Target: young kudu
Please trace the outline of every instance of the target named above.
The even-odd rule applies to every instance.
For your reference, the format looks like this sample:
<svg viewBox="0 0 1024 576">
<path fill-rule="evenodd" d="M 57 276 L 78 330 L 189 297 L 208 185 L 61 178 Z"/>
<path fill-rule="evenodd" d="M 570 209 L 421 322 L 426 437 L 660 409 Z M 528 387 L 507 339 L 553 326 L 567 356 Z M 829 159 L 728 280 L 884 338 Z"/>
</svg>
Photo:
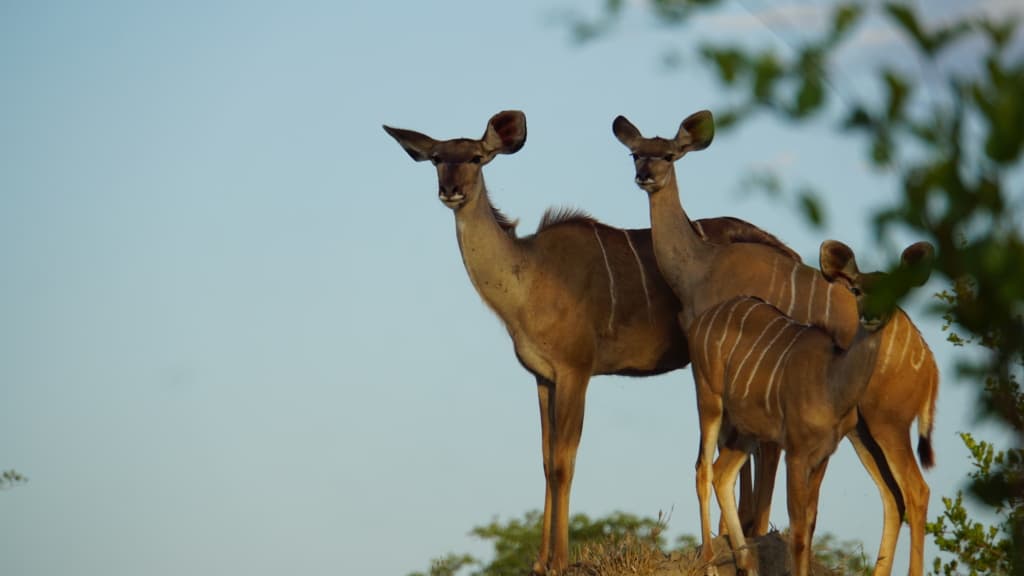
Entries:
<svg viewBox="0 0 1024 576">
<path fill-rule="evenodd" d="M 888 576 L 891 571 L 901 523 L 905 517 L 910 528 L 911 542 L 909 576 L 923 575 L 925 526 L 930 491 L 915 460 L 908 431 L 916 418 L 918 430 L 917 450 L 922 466 L 929 469 L 934 463 L 931 437 L 939 380 L 938 370 L 931 351 L 914 324 L 902 309 L 896 307 L 892 317 L 882 330 L 879 360 L 858 405 L 858 426 L 847 434 L 861 461 L 878 488 L 883 506 L 884 521 L 882 536 L 873 576 Z M 778 449 L 769 445 L 760 453 L 752 507 L 742 501 L 750 495 L 741 491 L 740 515 L 747 513 L 753 518 L 742 518 L 746 536 L 767 534 L 769 512 L 778 459 Z M 864 291 L 877 279 L 878 273 L 861 273 L 852 256 L 842 269 L 828 268 L 838 275 L 827 279 L 845 284 L 853 291 Z"/>
<path fill-rule="evenodd" d="M 726 247 L 709 245 L 697 236 L 680 202 L 673 162 L 690 150 L 704 149 L 713 138 L 713 121 L 710 113 L 703 110 L 685 119 L 674 139 L 644 138 L 630 122 L 620 115 L 613 124 L 614 135 L 633 152 L 637 184 L 649 194 L 654 248 L 660 269 L 681 300 L 690 320 L 705 304 L 743 294 L 756 296 L 778 307 L 799 322 L 825 326 L 839 345 L 848 344 L 850 312 L 836 313 L 841 307 L 849 311 L 849 303 L 837 306 L 834 300 L 821 298 L 822 294 L 846 298 L 847 289 L 833 291 L 831 282 L 823 293 L 818 272 L 796 267 L 791 259 L 780 259 L 769 251 L 767 259 L 748 244 Z M 878 488 L 883 503 L 884 529 L 874 576 L 889 575 L 904 508 L 911 528 L 911 576 L 919 576 L 922 570 L 924 529 L 929 492 L 917 465 L 909 442 L 909 429 L 917 417 L 919 437 L 918 451 L 923 465 L 927 468 L 933 462 L 930 439 L 939 376 L 931 352 L 914 325 L 901 309 L 897 311 L 882 333 L 886 361 L 879 364 L 859 407 L 862 419 L 849 437 L 862 462 Z M 756 503 L 750 505 L 748 496 L 741 499 L 742 508 L 755 517 L 743 519 L 749 533 L 762 534 L 768 529 L 768 512 L 778 459 L 778 448 L 766 443 L 760 447 L 757 463 Z M 715 265 L 739 267 L 737 274 L 709 275 Z M 848 288 L 859 278 L 854 261 L 845 274 Z M 730 254 L 745 253 L 747 261 L 717 262 Z M 841 317 L 840 326 L 831 329 L 827 323 Z M 689 318 L 680 317 L 687 327 Z"/>
<path fill-rule="evenodd" d="M 873 375 L 883 341 L 881 328 L 889 317 L 867 313 L 865 303 L 872 286 L 856 296 L 861 316 L 860 328 L 848 350 L 840 350 L 822 329 L 798 323 L 759 298 L 741 297 L 713 306 L 699 315 L 688 332 L 691 359 L 696 383 L 701 435 L 697 469 L 697 490 L 701 513 L 702 557 L 713 574 L 710 532 L 709 499 L 712 483 L 727 526 L 738 566 L 749 574 L 757 574 L 743 536 L 735 502 L 734 483 L 753 441 L 774 443 L 786 451 L 787 492 L 793 571 L 797 576 L 809 575 L 809 559 L 816 520 L 819 489 L 829 458 L 842 438 L 857 425 L 856 408 Z M 840 242 L 826 241 L 821 248 L 822 274 L 835 279 L 853 258 L 853 252 Z M 919 242 L 903 252 L 904 265 L 917 266 L 930 260 L 932 246 Z M 712 470 L 713 459 L 723 418 L 729 422 L 740 439 L 722 447 Z"/>
<path fill-rule="evenodd" d="M 440 201 L 454 211 L 458 243 L 468 275 L 479 295 L 505 324 L 520 363 L 535 376 L 540 404 L 543 458 L 546 483 L 542 541 L 534 572 L 561 571 L 568 564 L 568 517 L 570 488 L 583 424 L 585 392 L 590 378 L 594 374 L 654 375 L 685 366 L 689 362 L 686 341 L 675 320 L 680 311 L 678 302 L 660 275 L 654 259 L 650 229 L 624 230 L 605 225 L 572 210 L 546 213 L 536 234 L 518 239 L 513 223 L 491 206 L 481 169 L 497 155 L 517 152 L 526 140 L 525 116 L 519 111 L 505 111 L 492 116 L 482 138 L 439 141 L 414 131 L 384 127 L 415 161 L 429 160 L 436 166 Z M 777 239 L 739 219 L 721 218 L 697 222 L 703 236 L 714 242 L 755 242 L 774 245 L 784 254 L 788 250 Z"/>
</svg>

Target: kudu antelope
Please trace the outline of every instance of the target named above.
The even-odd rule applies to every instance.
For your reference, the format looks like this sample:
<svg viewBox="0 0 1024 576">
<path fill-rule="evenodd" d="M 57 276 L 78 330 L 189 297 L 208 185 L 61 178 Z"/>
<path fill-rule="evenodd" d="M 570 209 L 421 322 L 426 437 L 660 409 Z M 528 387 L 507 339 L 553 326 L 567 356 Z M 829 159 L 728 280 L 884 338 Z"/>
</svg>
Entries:
<svg viewBox="0 0 1024 576">
<path fill-rule="evenodd" d="M 756 296 L 778 307 L 800 322 L 825 326 L 840 346 L 848 343 L 850 317 L 847 290 L 834 290 L 830 282 L 824 292 L 817 271 L 797 267 L 792 260 L 758 250 L 748 245 L 723 247 L 703 242 L 682 207 L 673 163 L 688 151 L 702 149 L 712 142 L 714 128 L 710 112 L 702 111 L 684 119 L 674 139 L 644 138 L 624 116 L 617 117 L 612 131 L 633 153 L 637 184 L 649 194 L 654 250 L 660 270 L 683 304 L 684 316 L 679 317 L 684 326 L 709 303 L 744 294 Z M 937 392 L 938 374 L 931 351 L 905 313 L 898 309 L 883 331 L 883 349 L 891 360 L 879 364 L 859 407 L 863 419 L 849 437 L 880 493 L 884 512 L 884 527 L 874 576 L 889 575 L 904 509 L 911 529 L 910 575 L 917 576 L 922 572 L 924 529 L 929 492 L 909 445 L 909 431 L 914 419 L 918 418 L 919 454 L 926 469 L 933 462 L 930 437 Z M 778 459 L 778 448 L 767 444 L 759 450 L 755 504 L 743 498 L 740 505 L 754 517 L 744 519 L 749 533 L 762 534 L 768 529 L 768 512 Z M 854 261 L 845 274 L 847 286 L 852 287 L 860 276 Z M 825 294 L 843 299 L 839 306 Z"/>
<path fill-rule="evenodd" d="M 907 314 L 898 307 L 882 330 L 878 361 L 859 403 L 857 426 L 847 435 L 859 458 L 878 488 L 883 506 L 884 519 L 882 536 L 873 576 L 888 576 L 891 572 L 901 524 L 904 516 L 910 528 L 911 541 L 909 569 L 910 576 L 923 575 L 925 526 L 930 491 L 915 460 L 909 432 L 916 418 L 918 431 L 917 453 L 923 467 L 930 468 L 935 463 L 931 437 L 938 391 L 939 373 L 932 352 Z M 778 461 L 778 451 L 769 445 L 760 455 L 752 505 L 744 505 L 743 498 L 749 496 L 741 490 L 740 512 L 750 515 L 742 520 L 746 535 L 761 535 L 767 533 L 770 505 Z M 867 290 L 880 274 L 860 272 L 853 256 L 844 267 L 828 267 L 839 275 L 827 279 L 845 284 L 855 292 Z"/>
<path fill-rule="evenodd" d="M 505 111 L 492 116 L 482 138 L 439 141 L 414 131 L 384 127 L 415 161 L 431 161 L 437 170 L 439 200 L 454 211 L 458 243 L 469 278 L 485 303 L 501 318 L 511 338 L 518 360 L 536 379 L 540 407 L 543 461 L 546 482 L 542 540 L 534 571 L 560 570 L 567 566 L 569 494 L 583 421 L 585 393 L 590 377 L 595 374 L 654 375 L 688 365 L 687 343 L 675 320 L 681 308 L 656 268 L 650 229 L 626 230 L 609 227 L 577 211 L 547 211 L 535 235 L 517 238 L 513 223 L 493 207 L 488 197 L 481 169 L 497 155 L 517 152 L 526 140 L 525 116 L 519 111 Z M 705 237 L 716 242 L 760 242 L 797 257 L 775 238 L 740 219 L 720 218 L 696 222 Z"/>
<path fill-rule="evenodd" d="M 631 151 L 635 167 L 635 183 L 648 193 L 653 247 L 658 268 L 682 305 L 681 325 L 686 331 L 694 318 L 705 310 L 735 296 L 755 296 L 775 306 L 797 321 L 823 327 L 843 349 L 848 346 L 857 330 L 857 311 L 855 298 L 847 289 L 834 289 L 834 285 L 824 280 L 819 272 L 773 246 L 755 243 L 717 244 L 703 238 L 684 210 L 680 201 L 674 163 L 690 151 L 701 150 L 710 144 L 715 129 L 710 111 L 702 111 L 685 118 L 674 139 L 646 138 L 624 116 L 618 116 L 613 123 L 613 133 Z"/>
<path fill-rule="evenodd" d="M 697 464 L 697 491 L 700 507 L 702 538 L 701 556 L 713 574 L 710 528 L 709 498 L 712 485 L 726 523 L 738 567 L 753 575 L 757 572 L 745 543 L 735 502 L 734 483 L 753 441 L 774 443 L 785 450 L 787 489 L 793 571 L 797 576 L 809 575 L 809 559 L 816 520 L 819 489 L 829 458 L 842 438 L 857 424 L 856 408 L 873 374 L 883 340 L 882 328 L 889 320 L 887 311 L 883 316 L 867 310 L 866 303 L 872 286 L 864 286 L 865 291 L 856 296 L 861 317 L 858 331 L 848 350 L 838 350 L 830 336 L 819 328 L 795 322 L 780 310 L 756 297 L 738 297 L 711 307 L 697 317 L 688 333 L 690 353 L 696 386 L 700 427 L 700 449 Z M 841 242 L 827 241 L 821 247 L 821 270 L 826 277 L 836 278 L 853 258 L 853 252 Z M 931 259 L 931 246 L 920 242 L 903 251 L 903 264 L 915 267 Z M 739 438 L 733 445 L 721 447 L 718 459 L 712 464 L 723 418 L 728 421 Z"/>
</svg>

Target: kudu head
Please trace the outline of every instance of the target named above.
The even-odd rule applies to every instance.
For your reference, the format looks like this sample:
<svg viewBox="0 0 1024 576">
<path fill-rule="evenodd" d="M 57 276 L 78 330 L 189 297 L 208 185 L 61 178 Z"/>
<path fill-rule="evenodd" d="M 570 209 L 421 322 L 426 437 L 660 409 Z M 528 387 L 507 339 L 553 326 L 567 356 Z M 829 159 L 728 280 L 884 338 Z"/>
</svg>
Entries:
<svg viewBox="0 0 1024 576">
<path fill-rule="evenodd" d="M 483 136 L 479 139 L 461 138 L 439 141 L 415 131 L 383 126 L 384 130 L 395 139 L 415 161 L 431 161 L 437 169 L 439 199 L 449 208 L 456 210 L 479 197 L 484 191 L 482 168 L 498 154 L 511 154 L 516 152 L 524 145 L 527 133 L 525 114 L 520 111 L 503 111 L 494 115 L 489 121 Z"/>
<path fill-rule="evenodd" d="M 881 328 L 888 321 L 900 298 L 912 288 L 923 285 L 929 278 L 935 251 L 929 242 L 918 242 L 906 248 L 902 253 L 900 264 L 891 272 L 860 272 L 853 251 L 840 241 L 827 240 L 822 243 L 820 250 L 820 268 L 823 275 L 829 282 L 837 282 L 849 289 L 856 297 L 862 326 L 871 331 Z"/>
<path fill-rule="evenodd" d="M 650 193 L 664 188 L 670 181 L 674 174 L 673 163 L 690 151 L 702 150 L 710 144 L 714 135 L 714 123 L 711 111 L 703 110 L 690 115 L 683 120 L 676 135 L 672 140 L 658 137 L 644 138 L 636 127 L 622 115 L 618 116 L 613 123 L 613 131 L 618 140 L 630 149 L 636 170 L 635 181 L 640 188 Z"/>
</svg>

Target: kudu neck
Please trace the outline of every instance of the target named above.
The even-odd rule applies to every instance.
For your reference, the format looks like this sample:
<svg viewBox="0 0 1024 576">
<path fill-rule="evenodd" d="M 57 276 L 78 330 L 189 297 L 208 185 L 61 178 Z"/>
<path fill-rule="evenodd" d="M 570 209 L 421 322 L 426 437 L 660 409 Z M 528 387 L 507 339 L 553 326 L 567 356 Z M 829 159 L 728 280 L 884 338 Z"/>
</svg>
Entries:
<svg viewBox="0 0 1024 576">
<path fill-rule="evenodd" d="M 481 182 L 481 190 L 455 212 L 457 239 L 464 264 L 474 286 L 485 301 L 501 315 L 512 306 L 516 306 L 522 293 L 519 274 L 524 268 L 525 252 L 516 239 L 513 231 L 502 225 L 487 195 L 486 187 Z"/>
<path fill-rule="evenodd" d="M 882 339 L 883 327 L 870 331 L 860 326 L 850 347 L 845 351 L 840 352 L 830 366 L 828 376 L 834 403 L 839 414 L 845 413 L 856 405 L 865 391 L 875 367 Z"/>
<path fill-rule="evenodd" d="M 649 196 L 651 225 L 656 254 L 661 258 L 670 258 L 673 264 L 661 266 L 663 272 L 670 270 L 686 270 L 688 278 L 697 277 L 696 270 L 706 259 L 710 246 L 697 232 L 681 202 L 675 171 L 674 168 L 669 175 L 665 185 L 659 189 L 648 192 Z M 673 286 L 680 286 L 679 282 L 685 282 L 686 278 L 669 279 Z"/>
</svg>

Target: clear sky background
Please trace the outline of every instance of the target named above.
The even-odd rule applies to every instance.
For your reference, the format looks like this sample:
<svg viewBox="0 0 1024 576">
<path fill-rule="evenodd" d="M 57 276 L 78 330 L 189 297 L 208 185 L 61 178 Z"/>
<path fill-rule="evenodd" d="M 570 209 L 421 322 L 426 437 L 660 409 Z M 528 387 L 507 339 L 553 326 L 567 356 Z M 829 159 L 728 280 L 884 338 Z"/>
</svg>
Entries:
<svg viewBox="0 0 1024 576">
<path fill-rule="evenodd" d="M 1 2 L 0 16 L 0 469 L 15 468 L 31 480 L 0 495 L 0 574 L 15 576 L 404 574 L 449 551 L 483 553 L 487 547 L 466 535 L 472 526 L 542 507 L 543 487 L 535 381 L 518 365 L 501 322 L 480 302 L 461 265 L 451 212 L 437 200 L 434 170 L 411 161 L 380 124 L 417 129 L 438 138 L 479 137 L 492 113 L 514 107 L 527 112 L 530 139 L 517 155 L 498 157 L 485 171 L 493 201 L 530 233 L 550 204 L 582 207 L 610 225 L 648 227 L 647 196 L 632 183 L 633 165 L 610 131 L 612 118 L 624 113 L 646 134 L 672 135 L 683 117 L 701 108 L 720 109 L 729 98 L 697 62 L 693 46 L 701 36 L 787 46 L 815 33 L 820 4 L 801 2 L 768 12 L 764 1 L 733 3 L 685 28 L 665 29 L 635 5 L 606 39 L 579 47 L 561 18 L 568 11 L 597 15 L 600 3 L 573 0 L 506 3 L 447 0 L 434 2 Z M 895 183 L 866 166 L 862 142 L 835 138 L 830 126 L 799 130 L 762 118 L 739 131 L 721 132 L 708 150 L 687 156 L 678 166 L 684 204 L 693 217 L 729 215 L 745 218 L 779 235 L 812 263 L 825 236 L 853 245 L 865 269 L 887 265 L 912 238 L 894 238 L 891 251 L 880 251 L 866 220 L 872 209 L 893 200 Z M 698 432 L 689 370 L 649 379 L 598 377 L 592 381 L 571 509 L 595 516 L 619 510 L 650 516 L 672 509 L 670 535 L 699 532 L 693 474 Z M 943 370 L 934 442 L 939 466 L 925 476 L 932 487 L 931 517 L 960 485 L 969 467 L 956 431 L 977 430 L 972 393 L 954 378 L 954 352 L 935 323 L 911 307 Z M 873 559 L 883 518 L 877 492 L 847 442 L 840 446 L 824 483 L 818 531 L 862 541 Z M 831 218 L 825 231 L 809 230 L 787 201 L 742 192 L 742 174 L 768 166 L 793 185 L 812 184 L 824 193 Z M 877 19 L 871 19 L 842 57 L 843 74 L 834 87 L 845 98 L 872 93 L 867 74 L 878 61 L 906 50 Z M 974 3 L 964 10 L 1005 10 L 1011 2 Z M 773 522 L 787 526 L 784 502 L 777 494 Z M 896 570 L 905 570 L 908 534 L 903 530 Z M 677 52 L 684 67 L 666 69 L 665 51 Z"/>
</svg>

